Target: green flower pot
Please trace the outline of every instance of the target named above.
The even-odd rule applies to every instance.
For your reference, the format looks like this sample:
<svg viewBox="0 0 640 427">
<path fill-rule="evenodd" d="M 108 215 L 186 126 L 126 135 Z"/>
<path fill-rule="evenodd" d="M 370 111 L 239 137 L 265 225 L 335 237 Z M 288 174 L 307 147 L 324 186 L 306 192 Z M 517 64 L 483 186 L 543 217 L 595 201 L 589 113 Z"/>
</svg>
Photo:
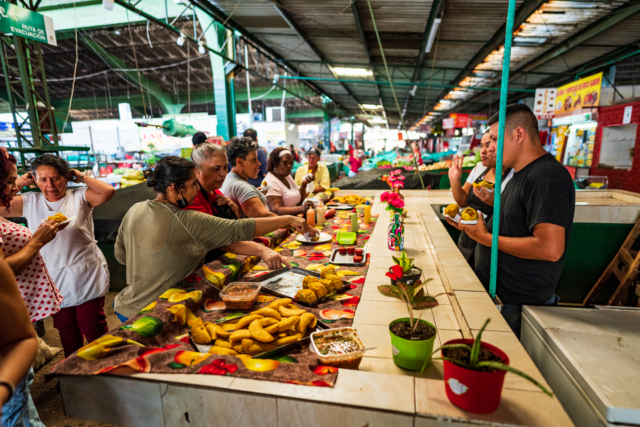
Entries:
<svg viewBox="0 0 640 427">
<path fill-rule="evenodd" d="M 396 365 L 404 369 L 416 371 L 421 369 L 425 361 L 433 351 L 434 342 L 437 334 L 437 328 L 432 324 L 424 320 L 419 321 L 431 326 L 436 330 L 436 334 L 432 337 L 426 340 L 409 340 L 399 337 L 389 330 L 391 338 L 393 360 Z M 393 321 L 389 327 L 399 322 L 408 322 L 410 318 L 401 318 Z"/>
</svg>

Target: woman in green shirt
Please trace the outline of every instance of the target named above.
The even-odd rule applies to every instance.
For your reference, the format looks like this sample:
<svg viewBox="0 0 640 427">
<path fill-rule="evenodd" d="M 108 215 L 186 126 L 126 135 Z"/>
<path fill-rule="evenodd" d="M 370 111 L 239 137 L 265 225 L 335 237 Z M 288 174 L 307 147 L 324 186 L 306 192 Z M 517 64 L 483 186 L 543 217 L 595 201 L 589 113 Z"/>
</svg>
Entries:
<svg viewBox="0 0 640 427">
<path fill-rule="evenodd" d="M 194 164 L 185 159 L 169 156 L 160 160 L 153 170 L 145 171 L 148 186 L 157 192 L 156 199 L 135 204 L 127 213 L 120 226 L 115 246 L 115 256 L 119 263 L 127 265 L 126 274 L 128 286 L 115 297 L 115 310 L 121 320 L 133 317 L 165 291 L 202 266 L 206 254 L 213 249 L 240 241 L 247 241 L 278 229 L 293 226 L 299 233 L 316 235 L 317 231 L 301 218 L 286 216 L 252 219 L 227 220 L 195 211 L 182 209 L 194 201 L 198 190 Z"/>
</svg>

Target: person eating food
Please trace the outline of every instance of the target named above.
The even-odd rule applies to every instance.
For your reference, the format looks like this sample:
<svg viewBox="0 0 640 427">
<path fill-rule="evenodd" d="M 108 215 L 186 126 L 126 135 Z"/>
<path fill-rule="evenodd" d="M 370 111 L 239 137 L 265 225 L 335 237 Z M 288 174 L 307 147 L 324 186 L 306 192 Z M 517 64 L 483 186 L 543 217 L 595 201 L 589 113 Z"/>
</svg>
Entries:
<svg viewBox="0 0 640 427">
<path fill-rule="evenodd" d="M 120 320 L 124 321 L 136 315 L 165 291 L 201 267 L 208 251 L 238 242 L 247 241 L 278 229 L 292 226 L 300 233 L 315 236 L 319 233 L 302 219 L 291 216 L 229 220 L 195 211 L 182 209 L 193 203 L 198 193 L 196 169 L 192 162 L 175 156 L 168 156 L 160 160 L 152 170 L 145 171 L 148 186 L 154 189 L 158 195 L 155 199 L 138 203 L 131 207 L 121 223 L 115 245 L 115 256 L 117 261 L 126 266 L 127 287 L 115 297 L 115 310 Z"/>
<path fill-rule="evenodd" d="M 84 176 L 77 170 L 71 169 L 65 159 L 49 154 L 34 158 L 31 164 L 33 178 L 22 184 L 27 186 L 35 183 L 42 192 L 30 192 L 15 196 L 8 209 L 12 216 L 23 216 L 27 219 L 29 229 L 36 234 L 42 220 L 54 215 L 59 220 L 70 220 L 65 229 L 40 250 L 48 271 L 63 297 L 60 311 L 53 315 L 54 326 L 59 332 L 65 356 L 69 356 L 84 345 L 84 337 L 90 342 L 98 338 L 108 331 L 104 309 L 104 299 L 109 287 L 109 273 L 106 260 L 95 241 L 92 214 L 94 208 L 110 200 L 115 193 L 115 189 L 108 184 L 94 178 Z M 67 188 L 69 182 L 84 183 L 86 187 Z M 2 216 L 9 216 L 7 211 Z"/>
<path fill-rule="evenodd" d="M 270 211 L 279 215 L 293 215 L 304 214 L 309 208 L 314 206 L 313 202 L 309 200 L 302 204 L 301 201 L 305 200 L 307 193 L 306 187 L 314 178 L 307 176 L 302 180 L 302 185 L 298 187 L 291 175 L 293 164 L 293 156 L 290 150 L 280 147 L 273 150 L 269 158 L 268 169 L 269 172 L 265 178 L 265 180 L 271 187 L 267 193 L 267 204 Z"/>
<path fill-rule="evenodd" d="M 298 187 L 301 187 L 305 178 L 310 173 L 314 179 L 306 186 L 309 193 L 317 193 L 327 191 L 330 187 L 330 178 L 327 166 L 319 163 L 321 156 L 320 151 L 316 148 L 310 148 L 307 154 L 308 165 L 303 165 L 298 168 L 295 175 L 295 182 Z"/>
<path fill-rule="evenodd" d="M 464 185 L 460 182 L 462 174 L 462 156 L 454 156 L 448 174 L 454 199 L 461 210 L 466 207 L 470 207 L 490 217 L 493 212 L 493 184 L 495 180 L 495 171 L 496 159 L 492 152 L 489 152 L 490 136 L 487 129 L 480 142 L 480 154 L 481 160 L 470 173 Z M 473 268 L 475 265 L 474 254 L 477 242 L 470 238 L 463 230 L 458 240 L 458 247 L 465 258 Z M 513 175 L 513 170 L 507 169 L 503 175 L 502 188 L 503 190 Z"/>
<path fill-rule="evenodd" d="M 232 168 L 230 173 L 226 177 L 222 186 L 221 190 L 234 204 L 238 206 L 241 218 L 253 218 L 272 217 L 277 215 L 268 211 L 266 206 L 267 202 L 265 195 L 248 182 L 249 178 L 257 178 L 261 164 L 258 158 L 257 152 L 258 148 L 257 143 L 248 137 L 232 137 L 226 148 L 229 162 Z"/>
<path fill-rule="evenodd" d="M 240 215 L 238 207 L 219 190 L 222 186 L 228 173 L 228 161 L 225 149 L 220 146 L 209 143 L 203 143 L 192 150 L 191 157 L 196 169 L 197 182 L 199 188 L 193 203 L 183 209 L 188 210 L 193 210 L 225 219 L 237 220 Z M 239 255 L 259 256 L 271 270 L 280 269 L 282 264 L 290 266 L 287 260 L 276 252 L 260 243 L 247 241 L 233 243 L 211 251 L 205 256 L 205 263 L 211 262 L 227 252 Z"/>
</svg>

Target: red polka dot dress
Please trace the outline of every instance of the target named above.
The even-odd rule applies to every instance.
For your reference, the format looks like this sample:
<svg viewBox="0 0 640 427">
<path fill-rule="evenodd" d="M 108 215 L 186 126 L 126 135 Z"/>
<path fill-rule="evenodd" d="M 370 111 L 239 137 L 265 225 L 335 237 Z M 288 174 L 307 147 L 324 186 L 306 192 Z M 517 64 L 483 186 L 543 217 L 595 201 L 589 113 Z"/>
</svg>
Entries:
<svg viewBox="0 0 640 427">
<path fill-rule="evenodd" d="M 50 276 L 39 251 L 22 273 L 16 276 L 17 283 L 28 310 L 32 322 L 45 318 L 59 311 L 63 298 Z M 28 228 L 0 218 L 0 244 L 5 258 L 12 256 L 21 250 L 28 242 L 32 238 L 32 234 Z"/>
</svg>

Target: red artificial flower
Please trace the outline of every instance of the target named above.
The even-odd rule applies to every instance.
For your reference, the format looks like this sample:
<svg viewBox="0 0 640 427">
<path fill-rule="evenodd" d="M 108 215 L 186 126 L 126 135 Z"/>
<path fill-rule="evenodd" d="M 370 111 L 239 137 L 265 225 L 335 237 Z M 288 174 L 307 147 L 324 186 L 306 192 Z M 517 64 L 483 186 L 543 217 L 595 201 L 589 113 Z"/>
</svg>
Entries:
<svg viewBox="0 0 640 427">
<path fill-rule="evenodd" d="M 393 280 L 397 281 L 402 279 L 403 275 L 403 269 L 400 265 L 395 265 L 391 267 L 391 272 L 387 272 L 385 275 Z"/>
</svg>

